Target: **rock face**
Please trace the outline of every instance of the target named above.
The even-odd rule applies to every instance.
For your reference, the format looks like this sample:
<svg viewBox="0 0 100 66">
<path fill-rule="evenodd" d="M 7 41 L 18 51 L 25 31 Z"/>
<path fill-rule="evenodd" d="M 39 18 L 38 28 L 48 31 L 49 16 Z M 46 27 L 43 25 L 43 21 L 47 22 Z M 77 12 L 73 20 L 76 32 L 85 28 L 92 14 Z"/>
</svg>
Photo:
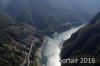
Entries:
<svg viewBox="0 0 100 66">
<path fill-rule="evenodd" d="M 63 62 L 61 66 L 96 66 L 100 65 L 100 60 L 99 62 L 100 58 L 100 13 L 98 13 L 90 22 L 89 24 L 84 27 L 80 28 L 78 31 L 73 34 L 72 34 L 71 38 L 65 41 L 63 45 L 63 47 L 61 53 L 61 59 L 74 58 L 95 58 L 95 63 L 88 63 L 87 61 L 87 64 L 83 63 L 84 64 L 80 64 L 79 62 L 76 64 L 64 63 Z"/>
</svg>

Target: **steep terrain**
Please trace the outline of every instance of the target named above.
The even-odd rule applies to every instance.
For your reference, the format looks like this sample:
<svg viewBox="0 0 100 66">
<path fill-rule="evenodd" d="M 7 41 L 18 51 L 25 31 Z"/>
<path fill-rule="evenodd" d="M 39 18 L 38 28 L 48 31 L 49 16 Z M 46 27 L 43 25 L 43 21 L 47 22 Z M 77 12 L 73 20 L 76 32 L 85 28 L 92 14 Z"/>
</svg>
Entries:
<svg viewBox="0 0 100 66">
<path fill-rule="evenodd" d="M 77 0 L 74 4 L 68 0 L 67 1 L 65 0 L 41 0 L 43 1 L 39 0 L 14 0 L 10 2 L 9 2 L 5 8 L 4 9 L 6 12 L 13 16 L 14 19 L 18 21 L 16 22 L 22 22 L 26 23 L 30 25 L 35 25 L 41 32 L 42 33 L 46 35 L 52 34 L 56 31 L 58 32 L 62 32 L 68 29 L 73 26 L 77 26 L 83 23 L 84 22 L 88 22 L 88 21 L 93 15 L 88 15 L 86 14 L 90 13 L 91 9 L 86 12 L 82 12 L 84 11 L 78 9 L 81 9 L 81 7 L 74 7 L 74 5 L 78 2 Z M 91 10 L 96 10 L 92 12 L 94 12 L 94 14 L 100 9 L 96 8 L 97 5 L 93 5 L 96 6 Z M 84 9 L 83 10 L 87 10 L 85 5 L 83 5 Z M 90 6 L 87 8 L 90 8 L 91 4 Z M 80 4 L 78 5 L 80 6 Z"/>
<path fill-rule="evenodd" d="M 93 1 L 88 0 L 90 1 L 85 0 L 83 1 L 77 0 L 79 1 L 69 0 L 41 0 L 43 1 L 39 0 L 13 0 L 9 0 L 9 1 L 6 5 L 4 9 L 5 11 L 14 17 L 14 19 L 18 21 L 19 22 L 24 22 L 30 25 L 35 25 L 40 31 L 42 33 L 46 35 L 52 35 L 55 31 L 60 32 L 62 32 L 68 29 L 73 26 L 77 26 L 83 23 L 84 22 L 88 22 L 92 16 L 98 12 L 100 10 L 98 1 L 95 2 Z M 91 9 L 88 9 L 89 8 Z"/>
<path fill-rule="evenodd" d="M 32 16 L 29 5 L 27 4 L 27 0 L 14 0 L 10 2 L 5 9 L 6 12 L 12 16 L 13 16 L 13 17 L 16 21 L 20 23 L 20 22 L 25 23 L 29 25 L 34 25 L 34 23 L 32 17 Z"/>
<path fill-rule="evenodd" d="M 41 48 L 40 48 L 42 44 L 43 38 L 42 34 L 49 36 L 50 36 L 55 32 L 59 32 L 59 33 L 64 31 L 74 26 L 78 26 L 82 24 L 84 22 L 88 22 L 93 15 L 94 14 L 100 9 L 96 7 L 100 5 L 98 2 L 98 0 L 96 1 L 97 3 L 97 5 L 93 4 L 94 6 L 94 8 L 92 8 L 91 5 L 88 7 L 84 5 L 83 4 L 88 1 L 84 0 L 85 1 L 82 5 L 80 4 L 76 6 L 75 5 L 76 5 L 78 1 L 72 0 L 0 0 L 0 66 L 22 66 L 26 65 L 29 66 L 40 66 L 40 65 L 39 61 L 41 56 L 40 55 Z M 94 21 L 95 23 L 95 19 L 93 19 L 93 24 L 95 24 Z M 94 3 L 90 1 L 88 4 Z M 91 10 L 93 14 L 91 15 L 90 15 Z M 74 4 L 70 1 L 76 2 Z M 87 9 L 90 8 L 91 6 L 91 9 L 89 10 Z M 79 9 L 84 8 L 81 10 Z M 98 23 L 98 22 L 96 23 L 97 25 Z M 91 25 L 92 21 L 90 24 Z M 90 14 L 88 14 L 89 12 Z M 79 6 L 81 7 L 78 7 Z"/>
<path fill-rule="evenodd" d="M 21 66 L 27 64 L 28 64 L 28 58 L 31 66 L 32 65 L 38 64 L 38 65 L 35 66 L 38 66 L 39 61 L 36 60 L 39 60 L 39 54 L 37 53 L 40 53 L 39 50 L 42 44 L 42 37 L 36 29 L 35 27 L 30 27 L 32 26 L 27 25 L 24 23 L 18 23 L 10 16 L 6 13 L 1 11 L 0 12 L 0 66 Z M 32 47 L 30 50 L 31 45 Z M 29 58 L 28 56 L 29 54 Z"/>
<path fill-rule="evenodd" d="M 100 64 L 100 60 L 99 62 L 100 58 L 100 13 L 98 13 L 90 22 L 89 24 L 84 27 L 80 28 L 76 33 L 72 34 L 71 38 L 64 42 L 63 47 L 61 53 L 61 59 L 74 58 L 84 58 L 82 57 L 87 58 L 95 58 L 96 63 L 90 63 L 84 64 L 86 63 L 80 64 L 81 63 L 75 64 L 66 63 L 64 64 L 63 62 L 62 66 L 99 66 Z"/>
<path fill-rule="evenodd" d="M 0 0 L 0 10 L 6 9 L 5 8 L 7 5 L 8 4 L 13 0 Z"/>
<path fill-rule="evenodd" d="M 90 16 L 91 17 L 96 14 L 96 13 L 100 11 L 100 9 L 99 5 L 100 1 L 98 0 L 75 0 L 77 1 L 73 0 L 67 0 L 74 9 L 75 9 L 80 13 L 85 16 Z M 88 19 L 89 19 L 89 18 L 88 17 Z"/>
</svg>

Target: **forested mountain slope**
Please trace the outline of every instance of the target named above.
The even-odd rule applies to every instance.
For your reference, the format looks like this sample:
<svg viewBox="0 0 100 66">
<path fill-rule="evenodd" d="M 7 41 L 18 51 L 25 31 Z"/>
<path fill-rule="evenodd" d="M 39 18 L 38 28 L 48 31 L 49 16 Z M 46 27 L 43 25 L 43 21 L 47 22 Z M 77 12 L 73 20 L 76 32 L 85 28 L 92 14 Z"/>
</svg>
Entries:
<svg viewBox="0 0 100 66">
<path fill-rule="evenodd" d="M 100 11 L 100 7 L 99 6 L 100 0 L 67 0 L 73 8 L 77 10 L 78 12 L 82 14 L 83 12 L 84 14 L 82 15 L 86 16 L 90 16 L 90 17 L 94 15 L 98 12 Z"/>
<path fill-rule="evenodd" d="M 28 60 L 27 61 L 27 56 L 28 54 L 33 41 L 37 40 L 39 41 L 35 42 L 33 46 L 34 46 L 31 52 L 30 57 L 30 63 L 31 61 L 30 65 L 38 64 L 40 62 L 35 60 L 39 58 L 39 55 L 36 53 L 40 53 L 38 52 L 40 47 L 41 47 L 42 43 L 42 37 L 40 33 L 39 35 L 39 33 L 36 29 L 35 27 L 30 27 L 32 26 L 27 25 L 24 23 L 18 23 L 8 14 L 4 12 L 0 11 L 0 66 L 21 66 L 25 64 L 27 64 Z M 36 56 L 35 58 L 33 57 Z"/>
<path fill-rule="evenodd" d="M 91 6 L 93 2 L 92 2 L 89 0 L 88 4 L 91 4 L 88 8 L 85 8 L 88 6 L 82 5 L 87 1 L 85 0 L 81 6 L 81 2 L 79 5 L 75 6 L 76 5 L 78 1 L 72 0 L 0 0 L 0 66 L 22 66 L 30 62 L 30 66 L 40 66 L 39 61 L 40 57 L 40 53 L 39 55 L 41 49 L 40 48 L 42 44 L 43 38 L 42 34 L 50 36 L 55 32 L 59 32 L 59 33 L 64 31 L 74 26 L 78 26 L 84 23 L 88 23 L 88 22 L 93 15 L 94 14 L 99 11 L 99 8 L 96 7 L 100 5 L 98 2 L 96 6 L 94 2 L 93 6 L 94 4 L 94 8 L 92 8 Z M 94 18 L 89 25 L 87 25 L 88 30 L 92 29 L 92 26 L 99 27 L 99 20 L 98 20 Z M 91 10 L 93 14 L 91 15 L 87 14 L 89 13 L 91 12 Z M 87 9 L 91 7 L 91 9 L 89 10 L 87 10 Z M 74 5 L 71 1 L 75 2 Z M 33 46 L 32 51 L 30 48 Z M 75 33 L 75 37 L 77 37 L 76 33 Z M 36 41 L 34 44 L 33 40 Z M 31 55 L 29 51 L 31 50 Z M 77 31 L 80 32 L 81 32 L 81 30 Z M 30 57 L 30 60 L 28 60 L 29 59 L 28 57 Z M 95 1 L 97 2 L 99 1 L 97 0 Z M 79 9 L 84 8 L 81 10 Z M 95 23 L 93 22 L 98 21 Z M 73 40 L 75 38 L 72 38 L 72 39 Z M 84 29 L 86 28 L 81 28 Z M 72 35 L 73 36 L 74 36 L 74 34 Z M 97 35 L 99 38 L 98 34 Z M 97 30 L 99 30 L 98 28 Z M 27 60 L 25 59 L 27 58 Z M 79 6 L 81 7 L 78 7 Z M 94 24 L 91 24 L 92 23 Z"/>
<path fill-rule="evenodd" d="M 41 0 L 28 0 L 30 1 L 26 0 L 20 0 L 22 1 L 18 0 L 13 0 L 13 1 L 9 3 L 5 9 L 5 11 L 14 17 L 14 19 L 18 21 L 19 22 L 26 22 L 28 24 L 34 25 L 40 29 L 40 30 L 44 30 L 48 32 L 49 30 L 49 32 L 60 31 L 60 28 L 64 29 L 65 26 L 67 28 L 73 25 L 77 24 L 77 25 L 82 23 L 82 21 L 83 20 L 84 20 L 83 16 L 77 13 L 78 12 L 74 12 L 74 10 L 70 9 L 72 8 L 68 6 L 68 7 L 65 7 L 63 8 L 64 5 L 59 7 L 58 8 L 59 4 L 57 7 L 55 6 L 52 5 L 54 4 L 47 2 L 49 1 L 44 0 L 40 1 Z M 83 18 L 83 19 L 81 21 L 81 18 Z M 66 24 L 69 23 L 71 24 Z M 56 3 L 58 4 L 60 3 Z M 62 2 L 61 4 L 63 4 Z M 67 6 L 67 3 L 66 5 Z"/>
<path fill-rule="evenodd" d="M 79 65 L 84 66 L 96 66 L 100 65 L 100 60 L 99 62 L 100 56 L 100 13 L 98 13 L 90 22 L 89 24 L 84 27 L 80 28 L 76 33 L 72 34 L 71 38 L 65 41 L 63 45 L 63 47 L 61 53 L 61 59 L 74 58 L 84 58 L 82 57 L 87 58 L 95 58 L 96 63 L 90 63 L 84 64 L 86 63 L 82 64 L 69 64 L 65 63 L 67 64 L 62 64 L 62 66 L 81 66 Z"/>
<path fill-rule="evenodd" d="M 96 6 L 94 2 L 94 6 L 94 8 L 92 8 L 91 4 L 90 3 L 93 3 L 93 2 L 89 1 L 91 2 L 89 3 L 89 2 L 85 5 L 82 5 L 87 2 L 85 1 L 81 6 L 81 2 L 80 5 L 78 2 L 80 2 L 80 1 L 75 1 L 75 3 L 74 4 L 71 2 L 74 2 L 73 0 L 69 1 L 70 0 L 41 0 L 43 1 L 39 0 L 13 0 L 9 2 L 4 9 L 4 11 L 5 11 L 10 14 L 10 15 L 14 17 L 14 19 L 18 21 L 19 22 L 24 22 L 30 25 L 34 25 L 44 34 L 51 34 L 55 32 L 55 31 L 60 32 L 64 31 L 68 29 L 72 26 L 77 26 L 83 23 L 88 22 L 93 15 L 91 14 L 92 15 L 87 15 L 92 11 L 90 10 L 95 10 L 91 12 L 93 12 L 94 15 L 98 10 L 99 12 L 99 8 L 96 7 L 99 6 L 98 2 Z M 90 6 L 86 5 L 89 4 L 90 4 L 91 5 Z M 78 10 L 82 8 L 83 8 L 82 10 Z M 87 8 L 91 8 L 89 9 L 87 11 Z M 76 6 L 75 6 L 76 4 L 78 5 Z M 81 7 L 78 7 L 79 6 Z"/>
</svg>

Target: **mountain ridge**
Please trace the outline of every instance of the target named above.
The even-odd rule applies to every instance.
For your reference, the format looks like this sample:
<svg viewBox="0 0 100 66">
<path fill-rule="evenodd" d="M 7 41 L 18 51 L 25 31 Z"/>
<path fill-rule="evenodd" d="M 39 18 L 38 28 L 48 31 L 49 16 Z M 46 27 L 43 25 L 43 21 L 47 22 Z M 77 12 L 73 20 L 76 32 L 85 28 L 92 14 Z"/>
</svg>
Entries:
<svg viewBox="0 0 100 66">
<path fill-rule="evenodd" d="M 21 23 L 17 23 L 11 16 L 8 15 L 10 14 L 5 13 L 0 11 L 0 66 L 21 66 L 28 63 L 23 63 L 26 62 L 25 60 L 29 61 L 27 59 L 27 54 L 28 54 L 33 40 L 38 40 L 38 42 L 36 42 L 35 41 L 34 46 L 31 51 L 31 54 L 29 54 L 29 60 L 31 61 L 30 65 L 32 65 L 36 64 L 37 66 L 39 65 L 39 61 L 36 61 L 37 58 L 39 60 L 40 57 L 39 54 L 36 53 L 40 53 L 40 48 L 42 45 L 43 38 L 42 36 L 35 27 L 32 27 L 26 24 Z M 33 57 L 36 56 L 35 58 Z"/>
<path fill-rule="evenodd" d="M 71 26 L 78 25 L 82 24 L 84 22 L 88 22 L 88 21 L 90 17 L 89 16 L 85 17 L 87 16 L 82 16 L 85 14 L 81 14 L 77 11 L 79 10 L 74 9 L 70 4 L 70 3 L 64 0 L 62 1 L 53 1 L 51 0 L 47 1 L 45 0 L 41 1 L 39 0 L 35 1 L 37 0 L 33 0 L 27 1 L 29 0 L 23 0 L 19 1 L 14 0 L 10 2 L 4 10 L 15 18 L 15 20 L 18 20 L 20 22 L 26 22 L 28 24 L 36 26 L 37 28 L 45 34 L 51 33 L 52 35 L 55 31 L 60 32 L 61 32 L 70 28 Z M 42 31 L 46 30 L 45 31 L 45 32 Z M 66 24 L 69 23 L 71 24 Z M 67 25 L 62 25 L 65 24 Z M 64 30 L 61 30 L 62 29 Z"/>
<path fill-rule="evenodd" d="M 84 64 L 86 63 L 82 64 L 77 63 L 79 64 L 69 64 L 65 63 L 64 65 L 62 62 L 62 66 L 68 66 L 66 65 L 73 66 L 81 66 L 79 65 L 86 66 L 84 65 L 89 66 L 87 65 L 92 66 L 93 65 L 94 66 L 99 65 L 99 61 L 98 60 L 100 59 L 99 55 L 100 55 L 99 53 L 100 49 L 99 51 L 100 43 L 100 28 L 99 30 L 100 26 L 100 13 L 98 13 L 90 22 L 89 24 L 84 27 L 80 28 L 78 31 L 73 34 L 72 34 L 71 38 L 70 38 L 64 42 L 63 47 L 61 53 L 61 59 L 65 59 L 70 57 L 71 58 L 90 58 L 88 57 L 93 58 L 97 59 L 96 60 L 96 63 L 92 64 Z"/>
</svg>

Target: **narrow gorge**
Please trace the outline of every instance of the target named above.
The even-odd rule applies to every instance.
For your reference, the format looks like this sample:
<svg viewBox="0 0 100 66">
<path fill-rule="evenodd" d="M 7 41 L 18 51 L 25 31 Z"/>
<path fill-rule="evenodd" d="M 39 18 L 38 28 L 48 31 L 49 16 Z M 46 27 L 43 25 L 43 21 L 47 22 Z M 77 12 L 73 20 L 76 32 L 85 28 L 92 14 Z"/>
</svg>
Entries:
<svg viewBox="0 0 100 66">
<path fill-rule="evenodd" d="M 75 27 L 68 30 L 59 34 L 59 33 L 56 32 L 52 37 L 45 36 L 44 38 L 44 42 L 43 46 L 44 44 L 42 52 L 42 56 L 41 63 L 42 61 L 42 66 L 60 66 L 61 65 L 60 60 L 60 53 L 62 46 L 63 42 L 69 38 L 70 38 L 71 34 L 72 34 L 77 31 L 80 27 L 83 27 L 82 26 L 76 27 Z"/>
<path fill-rule="evenodd" d="M 70 55 L 75 56 L 74 54 L 78 54 L 77 53 L 81 54 L 81 51 L 85 51 L 84 47 L 85 48 L 90 48 L 89 50 L 89 51 L 94 49 L 97 48 L 93 53 L 96 51 L 96 56 L 100 54 L 98 51 L 99 49 L 99 45 L 95 43 L 99 43 L 100 44 L 98 37 L 100 36 L 99 33 L 99 21 L 100 21 L 98 17 L 100 17 L 100 16 L 93 18 L 100 10 L 100 0 L 0 0 L 0 66 L 68 66 L 65 64 L 60 63 L 60 59 L 63 59 Z M 95 25 L 91 25 L 89 23 L 91 20 Z M 88 38 L 90 38 L 89 41 L 86 45 L 85 43 Z M 90 45 L 92 41 L 95 41 L 94 44 Z M 83 27 L 85 25 L 88 27 L 84 27 L 84 31 L 81 27 Z M 91 28 L 95 26 L 97 26 L 98 27 L 93 28 L 93 31 Z M 80 28 L 82 30 L 77 30 Z M 92 36 L 92 40 L 90 37 Z M 93 39 L 94 37 L 96 40 Z M 88 24 L 89 24 L 89 26 L 87 26 Z M 93 45 L 96 44 L 96 46 Z M 91 49 L 92 46 L 93 49 Z M 89 49 L 85 50 L 87 51 Z M 83 48 L 81 47 L 84 46 Z M 96 32 L 97 30 L 97 34 Z"/>
</svg>

